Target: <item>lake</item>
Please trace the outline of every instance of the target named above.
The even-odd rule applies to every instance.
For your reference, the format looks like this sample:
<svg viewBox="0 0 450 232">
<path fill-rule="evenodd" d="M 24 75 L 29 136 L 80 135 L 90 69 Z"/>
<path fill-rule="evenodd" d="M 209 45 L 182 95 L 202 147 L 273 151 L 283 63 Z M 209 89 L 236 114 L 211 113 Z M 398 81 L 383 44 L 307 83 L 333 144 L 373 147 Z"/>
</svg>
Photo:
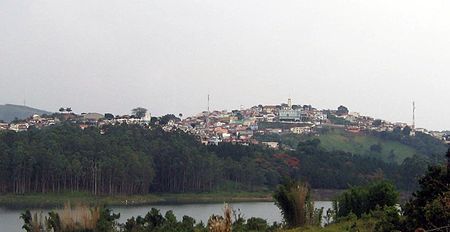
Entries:
<svg viewBox="0 0 450 232">
<path fill-rule="evenodd" d="M 206 204 L 191 204 L 169 205 L 156 205 L 134 206 L 121 206 L 111 207 L 114 213 L 120 213 L 119 223 L 124 223 L 129 218 L 139 216 L 139 215 L 144 216 L 152 207 L 160 210 L 163 216 L 167 210 L 172 210 L 177 217 L 178 220 L 181 220 L 182 216 L 187 215 L 193 217 L 198 222 L 202 221 L 206 224 L 209 217 L 213 214 L 223 215 L 222 209 L 224 204 L 211 203 Z M 271 224 L 274 222 L 281 222 L 282 218 L 279 209 L 275 206 L 273 202 L 243 202 L 239 203 L 230 203 L 233 209 L 241 213 L 245 218 L 258 217 L 265 219 Z M 13 210 L 2 208 L 0 208 L 0 231 L 10 232 L 19 231 L 25 231 L 21 229 L 23 223 L 19 218 L 19 217 L 23 210 Z M 324 207 L 324 213 L 332 206 L 332 202 L 328 201 L 318 201 L 314 203 L 316 208 Z M 35 209 L 32 211 L 42 211 L 46 214 L 50 209 Z"/>
</svg>

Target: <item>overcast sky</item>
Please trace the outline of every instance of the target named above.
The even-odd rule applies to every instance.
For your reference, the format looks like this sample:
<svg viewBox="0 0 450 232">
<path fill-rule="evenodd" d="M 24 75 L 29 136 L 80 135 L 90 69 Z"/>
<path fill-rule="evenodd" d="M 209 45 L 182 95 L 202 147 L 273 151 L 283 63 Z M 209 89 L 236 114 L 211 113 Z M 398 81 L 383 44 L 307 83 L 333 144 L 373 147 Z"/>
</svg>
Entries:
<svg viewBox="0 0 450 232">
<path fill-rule="evenodd" d="M 207 93 L 211 94 L 211 108 L 228 110 L 260 104 L 275 104 L 287 101 L 290 96 L 295 104 L 311 104 L 318 108 L 336 108 L 341 104 L 363 114 L 392 121 L 412 122 L 412 100 L 417 103 L 417 126 L 432 129 L 450 129 L 450 106 L 449 102 L 450 74 L 450 1 L 378 0 L 307 0 L 138 0 L 0 0 L 0 103 L 23 104 L 24 98 L 29 106 L 55 111 L 61 106 L 71 106 L 75 112 L 112 112 L 118 114 L 128 113 L 135 106 L 147 107 L 154 115 L 172 113 L 189 115 L 207 109 Z"/>
</svg>

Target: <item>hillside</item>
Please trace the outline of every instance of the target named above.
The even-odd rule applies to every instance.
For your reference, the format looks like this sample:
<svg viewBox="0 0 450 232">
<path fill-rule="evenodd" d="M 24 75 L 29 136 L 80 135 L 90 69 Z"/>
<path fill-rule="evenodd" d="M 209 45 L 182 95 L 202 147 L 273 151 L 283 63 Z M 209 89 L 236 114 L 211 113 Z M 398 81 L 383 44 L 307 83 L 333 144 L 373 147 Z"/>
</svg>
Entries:
<svg viewBox="0 0 450 232">
<path fill-rule="evenodd" d="M 405 145 L 397 141 L 381 139 L 371 135 L 349 133 L 342 130 L 336 130 L 327 133 L 320 136 L 321 146 L 327 150 L 340 150 L 362 155 L 376 156 L 387 162 L 394 162 L 401 163 L 403 160 L 416 154 L 421 156 L 421 153 L 412 147 Z M 376 149 L 377 144 L 381 149 L 379 150 Z"/>
<path fill-rule="evenodd" d="M 6 104 L 4 105 L 0 105 L 0 120 L 2 120 L 6 122 L 10 122 L 14 120 L 15 118 L 20 119 L 24 119 L 33 115 L 36 114 L 40 115 L 45 114 L 50 114 L 52 113 L 47 111 L 24 106 L 10 104 Z"/>
<path fill-rule="evenodd" d="M 372 134 L 362 133 L 352 133 L 339 129 L 333 129 L 322 133 L 318 137 L 293 135 L 285 135 L 278 139 L 283 143 L 295 148 L 299 141 L 304 141 L 308 139 L 316 138 L 321 140 L 320 147 L 328 151 L 340 150 L 341 151 L 348 152 L 365 156 L 376 157 L 382 159 L 383 161 L 401 163 L 405 158 L 412 157 L 415 155 L 428 155 L 414 147 L 393 139 L 386 139 Z M 440 149 L 441 148 L 440 144 L 435 146 Z M 443 145 L 443 150 L 445 153 L 445 146 Z M 435 150 L 430 147 L 429 150 Z"/>
<path fill-rule="evenodd" d="M 180 131 L 166 132 L 160 127 L 149 130 L 137 125 L 112 125 L 103 128 L 103 134 L 98 128 L 92 127 L 83 130 L 78 126 L 71 123 L 64 123 L 31 132 L 0 133 L 0 193 L 15 193 L 64 192 L 83 191 L 95 194 L 139 194 L 162 193 L 265 191 L 275 188 L 285 176 L 307 181 L 313 189 L 344 189 L 350 186 L 365 184 L 381 176 L 393 182 L 399 189 L 412 190 L 416 187 L 411 184 L 415 177 L 423 174 L 426 164 L 419 159 L 413 159 L 414 162 L 388 163 L 366 156 L 359 156 L 340 151 L 325 151 L 316 140 L 309 140 L 302 143 L 296 150 L 282 151 L 267 149 L 262 146 L 252 145 L 246 146 L 229 143 L 207 146 L 202 145 L 194 136 Z M 98 168 L 90 169 L 93 165 Z"/>
</svg>

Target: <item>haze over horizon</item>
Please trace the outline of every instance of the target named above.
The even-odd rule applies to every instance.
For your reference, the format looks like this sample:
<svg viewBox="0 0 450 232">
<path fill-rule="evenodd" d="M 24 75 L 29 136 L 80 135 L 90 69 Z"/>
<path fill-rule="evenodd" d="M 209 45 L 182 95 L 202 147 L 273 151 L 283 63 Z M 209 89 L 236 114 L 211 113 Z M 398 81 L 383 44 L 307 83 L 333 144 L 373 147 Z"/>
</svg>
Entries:
<svg viewBox="0 0 450 232">
<path fill-rule="evenodd" d="M 207 109 L 206 95 L 211 93 L 211 109 L 234 109 L 261 104 L 279 104 L 291 97 L 294 104 L 310 104 L 319 109 L 336 109 L 340 104 L 362 114 L 395 122 L 412 122 L 412 100 L 417 102 L 417 126 L 435 130 L 450 129 L 450 108 L 445 100 L 450 84 L 450 1 L 338 1 L 328 0 L 302 1 L 248 0 L 244 1 L 192 0 L 181 1 L 169 0 L 144 1 L 88 0 L 68 1 L 46 0 L 25 1 L 3 0 L 0 5 L 0 103 L 22 104 L 25 99 L 28 106 L 55 111 L 61 106 L 72 107 L 75 112 L 111 112 L 124 115 L 137 106 L 148 108 L 153 115 L 160 115 L 168 113 L 191 115 Z"/>
</svg>

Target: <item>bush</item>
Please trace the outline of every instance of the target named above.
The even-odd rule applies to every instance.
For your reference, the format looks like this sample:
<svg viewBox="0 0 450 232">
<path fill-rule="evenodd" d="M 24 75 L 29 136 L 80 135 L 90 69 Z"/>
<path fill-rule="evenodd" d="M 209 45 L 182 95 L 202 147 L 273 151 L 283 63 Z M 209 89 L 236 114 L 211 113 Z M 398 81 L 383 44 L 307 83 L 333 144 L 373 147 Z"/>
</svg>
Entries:
<svg viewBox="0 0 450 232">
<path fill-rule="evenodd" d="M 378 221 L 375 226 L 375 231 L 380 232 L 385 232 L 402 231 L 401 222 L 401 216 L 400 211 L 397 207 L 393 206 L 386 206 L 382 208 L 379 208 L 373 212 L 373 215 Z"/>
<path fill-rule="evenodd" d="M 263 218 L 258 218 L 252 217 L 247 220 L 247 227 L 246 225 L 247 230 L 245 231 L 267 231 L 269 227 L 266 220 L 262 219 Z"/>
<path fill-rule="evenodd" d="M 450 175 L 444 166 L 431 166 L 428 170 L 427 174 L 419 180 L 420 189 L 413 194 L 413 198 L 404 206 L 405 224 L 405 228 L 408 230 L 414 230 L 420 227 L 427 229 L 442 227 L 450 225 L 450 191 L 448 186 L 450 185 Z"/>
<path fill-rule="evenodd" d="M 390 182 L 384 181 L 379 181 L 366 186 L 358 187 L 354 187 L 346 191 L 339 196 L 336 201 L 334 205 L 337 217 L 343 217 L 347 216 L 351 213 L 354 213 L 359 219 L 363 214 L 367 214 L 379 207 L 389 206 L 393 206 L 397 204 L 399 195 L 394 186 Z"/>
</svg>

